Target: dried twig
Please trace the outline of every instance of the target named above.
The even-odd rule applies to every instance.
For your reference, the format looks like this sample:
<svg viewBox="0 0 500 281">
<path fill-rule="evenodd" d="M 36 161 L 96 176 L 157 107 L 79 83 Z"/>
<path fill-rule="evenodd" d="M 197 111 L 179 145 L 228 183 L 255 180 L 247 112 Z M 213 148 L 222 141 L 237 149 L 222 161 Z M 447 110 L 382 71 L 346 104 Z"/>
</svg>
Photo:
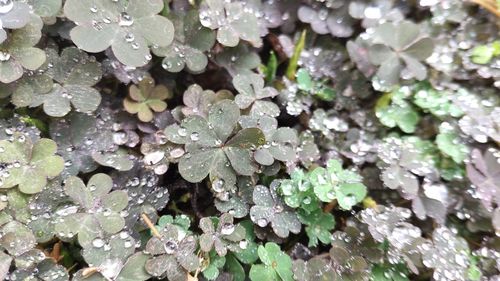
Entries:
<svg viewBox="0 0 500 281">
<path fill-rule="evenodd" d="M 141 216 L 145 223 L 151 231 L 154 236 L 158 238 L 161 238 L 161 235 L 156 228 L 150 219 L 147 215 L 143 213 Z"/>
<path fill-rule="evenodd" d="M 500 17 L 500 10 L 495 0 L 468 0 L 482 7 L 492 13 L 498 17 Z"/>
</svg>

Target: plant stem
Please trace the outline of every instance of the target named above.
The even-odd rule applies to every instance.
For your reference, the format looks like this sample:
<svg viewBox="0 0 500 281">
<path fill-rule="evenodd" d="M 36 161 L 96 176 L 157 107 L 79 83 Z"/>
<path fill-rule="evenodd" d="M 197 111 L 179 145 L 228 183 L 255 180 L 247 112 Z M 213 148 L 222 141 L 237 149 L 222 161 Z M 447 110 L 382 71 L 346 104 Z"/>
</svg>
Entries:
<svg viewBox="0 0 500 281">
<path fill-rule="evenodd" d="M 147 215 L 143 213 L 141 216 L 145 223 L 150 229 L 154 237 L 161 238 L 161 235 L 156 228 L 150 219 Z"/>
</svg>

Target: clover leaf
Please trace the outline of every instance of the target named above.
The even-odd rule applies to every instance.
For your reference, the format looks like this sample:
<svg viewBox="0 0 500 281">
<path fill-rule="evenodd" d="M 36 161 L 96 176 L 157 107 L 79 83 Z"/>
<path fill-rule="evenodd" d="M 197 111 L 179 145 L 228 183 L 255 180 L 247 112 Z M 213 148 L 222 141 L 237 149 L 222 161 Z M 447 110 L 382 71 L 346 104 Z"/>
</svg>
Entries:
<svg viewBox="0 0 500 281">
<path fill-rule="evenodd" d="M 39 17 L 32 15 L 29 22 L 22 28 L 13 30 L 8 39 L 4 41 L 0 45 L 0 82 L 5 83 L 10 83 L 20 79 L 25 70 L 35 70 L 42 66 L 46 59 L 45 52 L 42 50 L 33 46 L 38 43 L 41 37 L 41 30 L 43 23 Z"/>
<path fill-rule="evenodd" d="M 102 73 L 101 66 L 93 57 L 89 57 L 86 53 L 74 47 L 70 47 L 63 50 L 59 57 L 55 50 L 49 50 L 49 64 L 53 65 L 47 69 L 46 74 L 50 76 L 58 83 L 53 86 L 52 90 L 43 96 L 43 109 L 49 115 L 55 117 L 61 117 L 66 115 L 71 109 L 70 103 L 74 107 L 77 112 L 89 113 L 95 111 L 101 102 L 101 94 L 95 89 L 91 87 L 101 79 Z"/>
<path fill-rule="evenodd" d="M 174 143 L 185 144 L 185 153 L 179 161 L 179 171 L 183 178 L 190 182 L 200 182 L 209 175 L 212 182 L 212 188 L 217 193 L 233 189 L 236 182 L 236 174 L 251 176 L 258 170 L 251 156 L 251 150 L 264 143 L 265 139 L 261 130 L 256 128 L 247 128 L 233 134 L 235 128 L 240 115 L 240 110 L 234 102 L 229 100 L 223 100 L 213 105 L 210 109 L 207 118 L 195 115 L 185 118 L 180 125 L 175 124 L 164 129 L 168 140 Z"/>
<path fill-rule="evenodd" d="M 51 24 L 55 23 L 55 19 L 47 19 L 51 17 L 56 17 L 58 13 L 59 13 L 62 6 L 62 0 L 28 0 L 27 2 L 31 5 L 34 12 L 38 15 L 43 18 L 46 24 Z"/>
<path fill-rule="evenodd" d="M 331 231 L 335 226 L 335 220 L 332 214 L 323 212 L 321 209 L 315 209 L 317 210 L 310 213 L 303 212 L 299 212 L 299 218 L 302 223 L 306 225 L 305 230 L 307 235 L 309 239 L 308 246 L 311 247 L 315 247 L 318 245 L 318 241 L 320 241 L 324 244 L 329 244 L 331 241 Z"/>
<path fill-rule="evenodd" d="M 297 85 L 299 89 L 319 98 L 319 99 L 327 101 L 332 101 L 337 93 L 333 89 L 327 86 L 323 83 L 319 81 L 313 81 L 312 78 L 307 70 L 302 68 L 296 72 Z"/>
<path fill-rule="evenodd" d="M 245 228 L 239 224 L 235 225 L 233 221 L 233 216 L 224 212 L 218 220 L 214 224 L 214 219 L 207 217 L 201 219 L 199 225 L 203 232 L 203 234 L 199 237 L 200 247 L 204 252 L 210 252 L 213 247 L 219 256 L 225 256 L 228 249 L 236 252 L 240 250 L 239 242 L 245 238 Z"/>
<path fill-rule="evenodd" d="M 262 116 L 264 114 L 268 115 L 272 117 L 276 117 L 279 115 L 280 111 L 278 107 L 275 103 L 262 99 L 276 97 L 278 94 L 277 90 L 272 87 L 264 87 L 264 80 L 260 75 L 253 73 L 249 74 L 238 74 L 233 79 L 233 85 L 239 93 L 235 98 L 236 103 L 240 109 L 246 109 L 250 107 L 250 114 Z"/>
<path fill-rule="evenodd" d="M 273 164 L 275 159 L 276 160 L 289 163 L 297 161 L 297 156 L 299 141 L 296 130 L 288 127 L 282 127 L 278 128 L 277 120 L 276 119 L 265 114 L 257 114 L 259 115 L 243 116 L 240 119 L 240 123 L 243 128 L 251 128 L 256 127 L 261 129 L 265 136 L 266 142 L 261 146 L 257 147 L 254 153 L 254 158 L 257 163 L 268 166 Z"/>
<path fill-rule="evenodd" d="M 129 281 L 133 280 L 140 281 L 147 280 L 151 278 L 144 268 L 148 257 L 145 253 L 137 252 L 128 258 L 124 264 L 116 260 L 111 260 L 97 267 L 94 267 L 92 271 L 88 272 L 86 271 L 90 268 L 85 268 L 80 270 L 74 274 L 72 280 L 79 281 L 105 281 L 109 280 L 124 281 Z"/>
<path fill-rule="evenodd" d="M 192 236 L 181 235 L 177 227 L 172 225 L 168 225 L 160 231 L 161 237 L 154 236 L 146 243 L 146 251 L 153 256 L 149 258 L 146 263 L 145 268 L 148 273 L 154 276 L 162 278 L 166 277 L 170 280 L 175 281 L 182 281 L 186 280 L 187 273 L 194 271 L 199 267 L 199 258 L 193 253 L 196 249 L 196 239 Z"/>
<path fill-rule="evenodd" d="M 15 257 L 22 255 L 26 253 L 35 247 L 36 243 L 35 237 L 30 228 L 23 224 L 14 220 L 0 226 L 0 246 L 7 251 L 10 255 Z"/>
<path fill-rule="evenodd" d="M 324 202 L 330 202 L 336 199 L 340 207 L 346 210 L 350 210 L 354 205 L 362 201 L 365 197 L 367 193 L 367 188 L 363 185 L 361 176 L 352 171 L 346 170 L 343 169 L 341 163 L 336 160 L 332 159 L 328 161 L 326 168 L 320 167 L 315 168 L 309 175 L 310 182 L 313 186 L 314 192 L 319 199 Z"/>
<path fill-rule="evenodd" d="M 275 234 L 280 237 L 284 238 L 288 237 L 289 233 L 300 233 L 301 225 L 296 213 L 286 206 L 276 193 L 277 186 L 279 183 L 275 181 L 271 185 L 271 190 L 265 186 L 259 185 L 255 186 L 253 193 L 253 200 L 255 204 L 250 210 L 250 219 L 260 227 L 264 227 L 270 224 Z"/>
<path fill-rule="evenodd" d="M 217 41 L 225 46 L 232 47 L 237 46 L 240 40 L 244 40 L 249 42 L 256 47 L 260 47 L 262 43 L 260 36 L 258 20 L 256 14 L 251 10 L 246 8 L 243 1 L 232 2 L 228 2 L 221 0 L 204 0 L 200 6 L 199 18 L 202 25 L 213 30 L 217 30 Z"/>
<path fill-rule="evenodd" d="M 5 140 L 0 140 L 0 163 L 4 164 L 3 172 L 4 174 L 1 180 L 0 188 L 10 188 L 17 185 L 21 192 L 29 194 L 33 194 L 41 191 L 47 183 L 47 179 L 55 177 L 60 174 L 64 167 L 64 160 L 59 156 L 55 155 L 57 148 L 56 143 L 52 140 L 43 138 L 35 142 L 24 135 L 19 135 L 13 141 Z"/>
<path fill-rule="evenodd" d="M 291 174 L 289 179 L 285 179 L 281 181 L 279 186 L 280 190 L 283 195 L 285 203 L 292 208 L 300 208 L 308 212 L 311 212 L 319 208 L 319 201 L 314 193 L 313 186 L 309 180 L 309 175 L 300 169 L 295 169 Z"/>
<path fill-rule="evenodd" d="M 461 141 L 458 135 L 450 124 L 444 121 L 439 127 L 440 133 L 436 137 L 436 143 L 438 148 L 446 155 L 452 158 L 455 162 L 459 164 L 463 162 L 469 153 L 469 149 L 467 145 Z"/>
<path fill-rule="evenodd" d="M 260 56 L 254 51 L 246 44 L 241 43 L 236 46 L 237 47 L 224 49 L 221 53 L 216 56 L 216 62 L 220 65 L 226 68 L 230 74 L 234 77 L 238 74 L 247 74 L 252 72 L 250 71 L 260 66 L 261 61 Z"/>
<path fill-rule="evenodd" d="M 259 246 L 258 251 L 259 257 L 262 263 L 263 264 L 256 264 L 252 265 L 251 269 L 249 274 L 250 280 L 255 281 L 261 280 L 286 281 L 290 281 L 294 280 L 292 276 L 292 260 L 287 254 L 283 252 L 277 244 L 271 242 L 267 242 L 264 246 Z"/>
<path fill-rule="evenodd" d="M 237 191 L 234 193 L 229 195 L 229 199 L 224 201 L 217 198 L 214 203 L 217 209 L 221 212 L 226 212 L 230 214 L 236 218 L 240 218 L 244 217 L 248 214 L 252 201 L 253 185 L 250 177 L 239 177 L 237 180 Z"/>
<path fill-rule="evenodd" d="M 371 272 L 373 280 L 382 281 L 409 281 L 408 276 L 408 270 L 402 262 L 397 264 L 377 264 L 373 267 Z"/>
<path fill-rule="evenodd" d="M 0 12 L 0 24 L 1 22 L 0 31 L 0 44 L 6 40 L 8 36 L 5 28 L 10 29 L 18 29 L 23 27 L 31 20 L 30 13 L 30 8 L 27 3 L 9 0 L 2 4 L 2 8 Z"/>
<path fill-rule="evenodd" d="M 220 272 L 224 266 L 226 262 L 226 258 L 223 256 L 219 256 L 215 251 L 211 251 L 208 256 L 209 263 L 207 267 L 202 271 L 204 277 L 208 280 L 215 280 L 220 274 Z"/>
<path fill-rule="evenodd" d="M 164 8 L 164 2 L 160 0 L 152 0 L 145 4 L 141 0 L 117 1 L 109 1 L 103 0 L 91 1 L 69 0 L 64 3 L 64 13 L 67 18 L 73 21 L 76 25 L 70 32 L 71 39 L 79 48 L 92 53 L 101 52 L 110 47 L 117 59 L 121 62 L 132 67 L 139 67 L 148 63 L 151 59 L 149 48 L 150 45 L 167 46 L 172 42 L 174 37 L 174 26 L 167 18 L 157 15 Z"/>
<path fill-rule="evenodd" d="M 469 179 L 477 188 L 477 195 L 485 207 L 492 209 L 494 203 L 499 204 L 500 202 L 500 161 L 499 163 L 500 153 L 497 149 L 490 148 L 482 153 L 478 148 L 471 151 L 471 162 L 466 164 L 467 175 Z"/>
<path fill-rule="evenodd" d="M 465 239 L 456 236 L 451 230 L 444 226 L 436 228 L 433 232 L 432 237 L 433 245 L 422 248 L 423 260 L 423 264 L 427 267 L 434 268 L 433 278 L 437 280 L 443 278 L 448 278 L 454 280 L 466 280 L 467 272 L 469 265 L 469 247 Z"/>
<path fill-rule="evenodd" d="M 419 123 L 420 117 L 411 104 L 406 101 L 406 97 L 410 96 L 410 89 L 407 87 L 402 87 L 393 92 L 384 94 L 377 102 L 375 109 L 376 115 L 382 124 L 390 128 L 399 127 L 404 133 L 413 133 L 416 129 L 416 125 Z"/>
<path fill-rule="evenodd" d="M 64 188 L 65 192 L 73 201 L 75 205 L 67 207 L 68 209 L 56 224 L 56 232 L 61 239 L 70 239 L 77 235 L 79 244 L 83 247 L 94 247 L 99 248 L 104 246 L 103 237 L 108 234 L 113 234 L 117 233 L 123 229 L 125 225 L 125 220 L 119 213 L 126 208 L 129 200 L 126 191 L 120 190 L 111 191 L 113 184 L 112 179 L 105 174 L 96 174 L 91 177 L 86 186 L 80 178 L 72 176 L 66 179 Z"/>
<path fill-rule="evenodd" d="M 183 95 L 183 102 L 185 106 L 181 107 L 182 114 L 186 116 L 194 115 L 198 115 L 203 117 L 207 117 L 210 106 L 222 100 L 227 99 L 233 99 L 232 93 L 226 90 L 222 90 L 215 92 L 211 90 L 204 90 L 197 84 L 191 84 L 186 90 Z"/>
<path fill-rule="evenodd" d="M 63 119 L 53 121 L 50 125 L 49 131 L 51 136 L 58 144 L 58 151 L 65 161 L 63 175 L 76 175 L 80 172 L 88 173 L 93 171 L 98 167 L 97 163 L 93 160 L 92 155 L 95 151 L 101 151 L 116 150 L 116 146 L 113 141 L 113 135 L 107 128 L 105 123 L 100 122 L 102 120 L 86 114 L 73 112 L 69 114 Z"/>
<path fill-rule="evenodd" d="M 473 49 L 472 50 L 472 61 L 477 64 L 487 64 L 495 57 L 499 55 L 500 55 L 500 41 L 495 41 L 490 44 L 477 46 Z"/>
<path fill-rule="evenodd" d="M 459 107 L 453 103 L 454 95 L 448 92 L 444 91 L 438 91 L 433 88 L 429 83 L 422 82 L 422 83 L 417 84 L 413 98 L 413 102 L 419 107 L 429 111 L 433 114 L 439 117 L 443 117 L 447 116 L 458 117 L 462 115 L 463 113 Z"/>
<path fill-rule="evenodd" d="M 375 76 L 379 79 L 379 83 L 385 85 L 389 86 L 397 84 L 404 68 L 410 75 L 418 80 L 422 80 L 426 78 L 427 74 L 427 69 L 420 61 L 424 60 L 431 55 L 434 47 L 432 39 L 428 37 L 423 36 L 418 25 L 408 21 L 403 21 L 399 23 L 384 23 L 375 28 L 374 35 L 374 43 L 369 49 L 369 57 L 372 64 L 380 66 Z"/>
<path fill-rule="evenodd" d="M 303 5 L 297 11 L 298 18 L 303 22 L 311 24 L 311 28 L 318 34 L 330 34 L 335 37 L 340 37 L 342 38 L 351 36 L 354 31 L 353 26 L 354 20 L 347 12 L 348 6 L 346 3 L 335 9 L 330 9 L 323 7 L 311 7 Z"/>
<path fill-rule="evenodd" d="M 215 35 L 213 31 L 201 25 L 197 11 L 192 10 L 184 14 L 178 14 L 170 13 L 169 18 L 173 23 L 175 27 L 175 33 L 173 43 L 166 47 L 152 48 L 154 54 L 164 58 L 162 62 L 162 67 L 170 72 L 179 72 L 185 68 L 193 72 L 199 72 L 205 69 L 208 63 L 207 56 L 203 53 L 209 50 L 215 44 Z"/>
<path fill-rule="evenodd" d="M 132 85 L 129 90 L 129 96 L 122 102 L 126 111 L 132 114 L 138 114 L 138 118 L 143 122 L 150 122 L 153 118 L 153 112 L 161 112 L 165 110 L 168 104 L 164 100 L 172 96 L 169 91 L 164 85 L 159 85 L 155 86 L 154 80 L 151 78 L 145 78 L 139 82 L 138 86 Z"/>
</svg>

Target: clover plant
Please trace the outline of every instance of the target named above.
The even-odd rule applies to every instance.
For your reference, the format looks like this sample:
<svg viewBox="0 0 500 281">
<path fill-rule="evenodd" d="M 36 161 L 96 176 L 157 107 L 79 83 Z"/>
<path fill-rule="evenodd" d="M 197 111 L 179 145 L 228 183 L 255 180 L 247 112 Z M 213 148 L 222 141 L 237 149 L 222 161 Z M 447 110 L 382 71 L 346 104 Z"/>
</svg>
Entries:
<svg viewBox="0 0 500 281">
<path fill-rule="evenodd" d="M 196 0 L 0 0 L 0 280 L 105 281 L 185 280 L 280 281 L 341 280 L 351 281 L 465 280 L 498 280 L 500 249 L 500 69 L 499 6 L 496 0 L 373 0 Z"/>
</svg>

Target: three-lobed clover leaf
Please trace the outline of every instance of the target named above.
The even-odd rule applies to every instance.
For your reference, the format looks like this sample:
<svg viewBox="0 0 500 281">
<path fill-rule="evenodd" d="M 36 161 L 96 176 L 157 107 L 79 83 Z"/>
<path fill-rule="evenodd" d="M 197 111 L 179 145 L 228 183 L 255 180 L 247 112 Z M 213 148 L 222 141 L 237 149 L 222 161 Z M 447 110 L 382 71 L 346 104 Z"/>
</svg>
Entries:
<svg viewBox="0 0 500 281">
<path fill-rule="evenodd" d="M 281 180 L 279 188 L 284 197 L 284 201 L 289 207 L 294 208 L 300 208 L 308 212 L 314 211 L 319 208 L 320 202 L 314 192 L 313 187 L 309 179 L 309 174 L 307 174 L 301 169 L 295 169 L 291 174 L 289 179 Z"/>
<path fill-rule="evenodd" d="M 35 70 L 42 66 L 46 59 L 45 52 L 42 50 L 33 46 L 37 44 L 41 37 L 41 31 L 43 24 L 42 20 L 38 16 L 31 15 L 29 23 L 28 23 L 22 28 L 13 30 L 8 39 L 4 41 L 0 45 L 0 82 L 5 83 L 10 83 L 20 79 L 25 70 Z"/>
<path fill-rule="evenodd" d="M 44 138 L 34 142 L 29 138 L 24 135 L 18 135 L 13 141 L 5 140 L 0 140 L 0 161 L 4 166 L 2 170 L 3 175 L 0 181 L 0 188 L 10 188 L 17 185 L 20 191 L 24 193 L 31 194 L 38 193 L 45 187 L 48 178 L 53 178 L 60 174 L 64 167 L 64 160 L 59 156 L 55 155 L 57 149 L 57 145 L 53 140 Z"/>
<path fill-rule="evenodd" d="M 4 42 L 8 37 L 6 29 L 18 29 L 23 27 L 31 20 L 30 13 L 30 8 L 28 4 L 23 2 L 19 2 L 11 0 L 7 0 L 0 3 L 0 44 Z"/>
<path fill-rule="evenodd" d="M 418 80 L 422 80 L 426 78 L 427 74 L 427 69 L 420 61 L 424 60 L 432 54 L 434 44 L 431 38 L 423 36 L 418 25 L 409 21 L 403 21 L 398 23 L 384 23 L 375 28 L 374 35 L 374 43 L 369 49 L 369 57 L 372 64 L 380 66 L 375 76 L 378 78 L 380 84 L 390 86 L 397 84 L 404 70 L 410 75 Z"/>
<path fill-rule="evenodd" d="M 327 168 L 319 167 L 315 168 L 309 175 L 310 181 L 313 186 L 314 192 L 319 199 L 324 202 L 330 202 L 336 199 L 340 207 L 346 210 L 350 210 L 355 205 L 363 200 L 367 193 L 367 189 L 362 182 L 361 176 L 352 171 L 343 169 L 341 163 L 336 160 L 332 159 L 327 162 Z"/>
<path fill-rule="evenodd" d="M 164 58 L 162 62 L 162 67 L 170 72 L 179 72 L 185 68 L 193 72 L 200 72 L 204 70 L 208 63 L 208 59 L 204 52 L 208 51 L 215 44 L 215 33 L 211 30 L 201 25 L 197 11 L 193 10 L 184 14 L 180 13 L 179 14 L 171 13 L 168 18 L 173 22 L 175 29 L 174 41 L 169 46 L 154 48 L 152 50 L 154 54 Z"/>
<path fill-rule="evenodd" d="M 264 114 L 272 117 L 276 117 L 279 115 L 280 111 L 277 105 L 271 101 L 262 100 L 268 98 L 272 98 L 278 95 L 278 91 L 272 87 L 264 87 L 264 80 L 260 75 L 253 73 L 247 74 L 238 74 L 233 79 L 233 84 L 239 94 L 235 96 L 235 101 L 240 109 L 246 109 L 250 107 L 250 114 L 261 116 Z"/>
<path fill-rule="evenodd" d="M 207 118 L 210 106 L 222 100 L 227 99 L 233 99 L 233 95 L 230 91 L 222 90 L 215 92 L 211 90 L 203 90 L 202 87 L 197 84 L 191 84 L 186 90 L 183 95 L 183 102 L 185 106 L 181 107 L 181 111 L 184 116 L 197 115 Z"/>
<path fill-rule="evenodd" d="M 111 191 L 113 184 L 112 180 L 107 174 L 96 174 L 91 177 L 86 186 L 80 178 L 73 176 L 66 179 L 64 185 L 65 192 L 73 201 L 75 205 L 68 206 L 67 209 L 56 223 L 56 232 L 61 239 L 70 239 L 77 235 L 79 244 L 83 247 L 94 247 L 99 248 L 105 246 L 103 239 L 105 235 L 119 233 L 125 226 L 125 220 L 119 213 L 127 207 L 129 199 L 126 191 L 120 190 Z"/>
<path fill-rule="evenodd" d="M 63 50 L 59 56 L 55 50 L 51 49 L 47 51 L 49 65 L 45 74 L 51 77 L 57 82 L 47 94 L 43 95 L 43 110 L 49 115 L 55 117 L 63 117 L 71 111 L 71 104 L 77 112 L 88 113 L 94 112 L 98 107 L 101 101 L 101 96 L 99 92 L 92 87 L 101 79 L 102 72 L 100 63 L 96 62 L 95 58 L 88 56 L 88 54 L 74 47 L 68 47 Z M 38 106 L 36 102 L 30 106 Z M 38 100 L 35 96 L 34 101 Z"/>
<path fill-rule="evenodd" d="M 275 234 L 282 238 L 288 237 L 290 232 L 297 234 L 300 233 L 301 225 L 296 213 L 293 210 L 286 206 L 276 192 L 279 184 L 280 183 L 276 181 L 271 184 L 271 189 L 261 185 L 255 186 L 253 193 L 253 200 L 255 204 L 250 210 L 250 217 L 252 221 L 260 227 L 265 227 L 270 224 Z"/>
<path fill-rule="evenodd" d="M 232 47 L 237 46 L 241 39 L 249 42 L 256 47 L 260 47 L 262 44 L 262 40 L 260 37 L 258 17 L 253 10 L 246 8 L 243 1 L 228 2 L 223 0 L 205 0 L 201 3 L 199 16 L 201 24 L 206 27 L 214 30 L 217 29 L 217 41 L 225 46 Z"/>
<path fill-rule="evenodd" d="M 172 281 L 185 281 L 188 273 L 196 270 L 200 264 L 198 257 L 193 253 L 196 250 L 197 242 L 194 236 L 187 235 L 179 231 L 178 227 L 172 225 L 168 225 L 161 230 L 160 231 L 161 237 L 154 236 L 147 242 L 145 250 L 152 256 L 147 261 L 145 267 L 146 271 L 153 276 L 161 278 L 165 277 Z"/>
<path fill-rule="evenodd" d="M 263 280 L 284 281 L 290 281 L 294 280 L 292 273 L 292 261 L 290 257 L 280 249 L 278 244 L 271 242 L 267 242 L 264 246 L 260 245 L 258 249 L 258 253 L 262 264 L 253 264 L 250 270 L 249 274 L 250 280 L 255 281 Z"/>
<path fill-rule="evenodd" d="M 164 0 L 150 0 L 146 4 L 139 0 L 119 0 L 115 1 L 99 0 L 67 0 L 64 5 L 64 15 L 77 25 L 70 32 L 71 38 L 76 46 L 88 52 L 95 53 L 101 52 L 110 47 L 118 60 L 126 65 L 133 67 L 145 66 L 152 58 L 149 49 L 150 45 L 167 46 L 172 42 L 174 37 L 174 27 L 170 20 L 157 14 L 164 8 Z"/>
<path fill-rule="evenodd" d="M 183 119 L 180 125 L 175 124 L 164 129 L 168 140 L 174 143 L 185 144 L 185 153 L 179 161 L 178 165 L 181 176 L 189 182 L 200 182 L 209 175 L 212 182 L 212 187 L 215 192 L 219 193 L 233 189 L 236 182 L 236 175 L 252 176 L 257 170 L 257 166 L 252 159 L 251 150 L 264 143 L 265 139 L 261 130 L 257 128 L 246 128 L 234 134 L 240 114 L 240 110 L 234 102 L 229 100 L 223 100 L 211 106 L 207 118 L 195 115 Z"/>
<path fill-rule="evenodd" d="M 199 226 L 204 233 L 199 236 L 200 249 L 205 252 L 210 252 L 213 247 L 219 256 L 225 256 L 228 250 L 237 252 L 241 249 L 238 243 L 245 238 L 246 231 L 244 227 L 238 224 L 235 225 L 233 221 L 233 216 L 227 213 L 223 213 L 218 219 L 207 217 L 200 219 Z"/>
<path fill-rule="evenodd" d="M 129 96 L 123 100 L 123 104 L 126 111 L 132 114 L 138 114 L 138 118 L 143 122 L 150 122 L 153 118 L 153 112 L 162 112 L 167 108 L 167 104 L 164 100 L 172 96 L 167 87 L 163 85 L 159 85 L 155 86 L 154 79 L 147 77 L 139 82 L 138 86 L 132 85 L 129 90 Z"/>
</svg>

